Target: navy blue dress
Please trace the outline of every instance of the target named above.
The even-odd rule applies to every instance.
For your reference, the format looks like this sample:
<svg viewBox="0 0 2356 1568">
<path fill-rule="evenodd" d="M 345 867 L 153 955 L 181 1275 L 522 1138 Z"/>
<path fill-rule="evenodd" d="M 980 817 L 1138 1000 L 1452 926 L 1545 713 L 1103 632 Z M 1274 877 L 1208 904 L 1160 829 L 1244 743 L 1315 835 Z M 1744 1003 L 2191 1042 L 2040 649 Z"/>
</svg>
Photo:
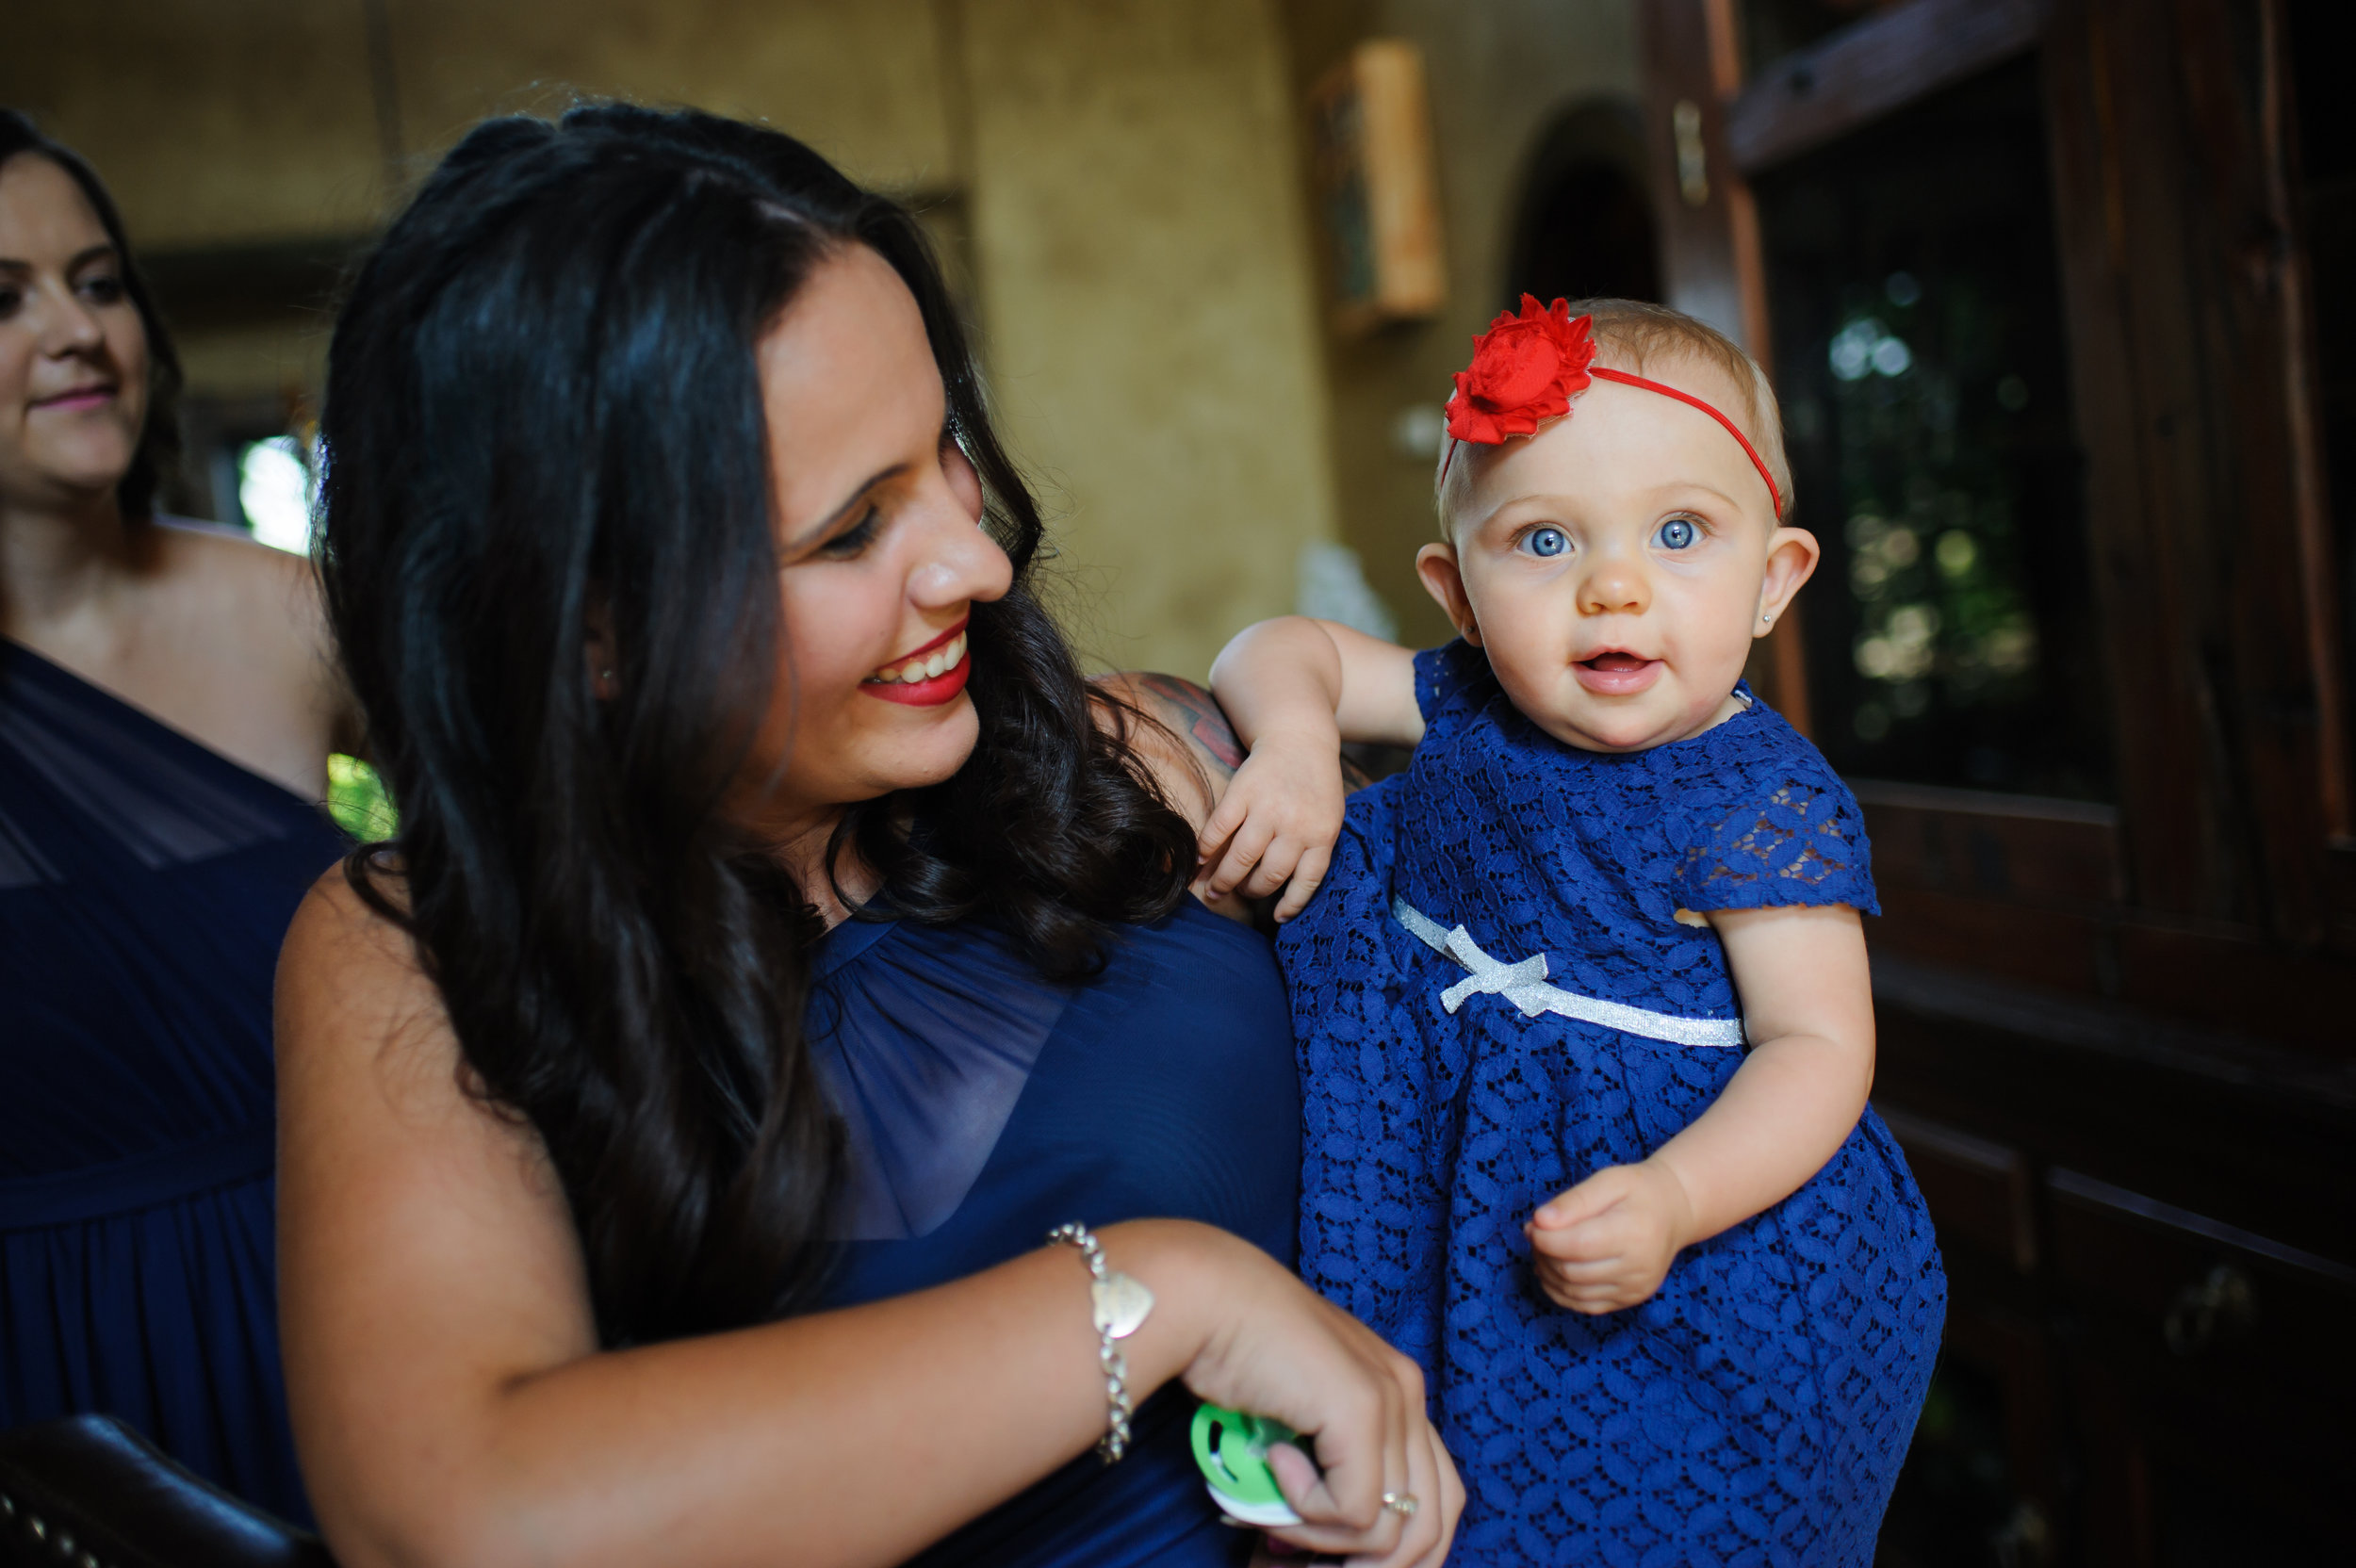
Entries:
<svg viewBox="0 0 2356 1568">
<path fill-rule="evenodd" d="M 14 644 L 0 640 L 0 1429 L 89 1410 L 125 1417 L 190 1468 L 285 1517 L 309 1519 L 285 1413 L 274 1288 L 272 988 L 278 949 L 303 893 L 350 845 L 316 807 Z"/>
<path fill-rule="evenodd" d="M 1301 1144 L 1300 1099 L 1283 985 L 1267 940 L 1188 900 L 1159 924 L 1126 929 L 1101 974 L 1072 986 L 1046 983 L 1003 938 L 982 927 L 848 923 L 829 934 L 819 956 L 809 1021 L 814 1061 L 848 1132 L 849 1175 L 836 1219 L 843 1251 L 828 1304 L 851 1305 L 942 1283 L 1034 1250 L 1055 1225 L 1173 1217 L 1207 1222 L 1252 1241 L 1288 1266 L 1294 1261 Z M 1253 1537 L 1219 1525 L 1191 1459 L 1186 1429 L 1196 1401 L 1174 1381 L 1138 1410 L 1132 1453 L 1111 1469 L 1088 1453 L 944 1540 L 916 1561 L 996 1568 L 1220 1568 L 1242 1561 Z M 1072 1256 L 1074 1313 L 1081 1311 L 1083 1265 Z"/>
<path fill-rule="evenodd" d="M 1533 1283 L 1523 1225 L 1536 1206 L 1606 1166 L 1640 1162 L 1708 1110 L 1743 1059 L 1740 1004 L 1718 937 L 1677 912 L 1833 903 L 1877 909 L 1857 802 L 1813 747 L 1759 701 L 1702 735 L 1639 753 L 1605 756 L 1562 745 L 1512 707 L 1479 650 L 1459 642 L 1415 660 L 1426 733 L 1409 771 L 1353 797 L 1326 888 L 1281 938 L 1304 1077 L 1303 1278 L 1423 1364 L 1440 1427 L 1470 1494 L 1451 1563 L 1864 1568 L 1926 1389 L 1944 1316 L 1944 1279 L 1924 1205 L 1890 1134 L 1870 1110 L 1823 1170 L 1780 1204 L 1680 1253 L 1652 1299 L 1601 1317 L 1556 1308 Z"/>
</svg>

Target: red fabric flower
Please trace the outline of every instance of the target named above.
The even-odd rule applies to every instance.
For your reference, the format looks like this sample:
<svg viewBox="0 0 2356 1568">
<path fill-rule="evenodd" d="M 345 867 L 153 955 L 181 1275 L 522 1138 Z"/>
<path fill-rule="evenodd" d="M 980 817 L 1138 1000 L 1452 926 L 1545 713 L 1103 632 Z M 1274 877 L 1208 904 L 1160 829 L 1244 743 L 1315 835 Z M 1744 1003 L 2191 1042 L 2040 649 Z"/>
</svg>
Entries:
<svg viewBox="0 0 2356 1568">
<path fill-rule="evenodd" d="M 1495 446 L 1513 436 L 1533 434 L 1541 421 L 1567 414 L 1570 400 L 1590 386 L 1589 367 L 1594 357 L 1589 317 L 1570 318 L 1567 301 L 1559 299 L 1546 308 L 1531 295 L 1522 295 L 1520 314 L 1501 313 L 1476 341 L 1471 368 L 1454 375 L 1456 392 L 1448 406 L 1448 432 L 1458 440 Z"/>
</svg>

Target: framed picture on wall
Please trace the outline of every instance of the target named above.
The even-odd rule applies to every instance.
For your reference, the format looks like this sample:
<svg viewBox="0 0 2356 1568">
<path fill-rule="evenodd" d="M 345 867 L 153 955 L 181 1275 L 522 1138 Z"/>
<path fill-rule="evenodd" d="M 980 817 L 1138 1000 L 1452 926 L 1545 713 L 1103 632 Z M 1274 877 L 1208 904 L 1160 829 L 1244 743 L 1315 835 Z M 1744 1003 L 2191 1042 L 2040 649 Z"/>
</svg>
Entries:
<svg viewBox="0 0 2356 1568">
<path fill-rule="evenodd" d="M 1318 82 L 1313 91 L 1317 193 L 1331 259 L 1336 330 L 1346 336 L 1359 335 L 1387 322 L 1428 318 L 1443 308 L 1446 287 L 1430 116 L 1421 55 L 1414 45 L 1399 41 L 1375 40 L 1363 42 Z"/>
</svg>

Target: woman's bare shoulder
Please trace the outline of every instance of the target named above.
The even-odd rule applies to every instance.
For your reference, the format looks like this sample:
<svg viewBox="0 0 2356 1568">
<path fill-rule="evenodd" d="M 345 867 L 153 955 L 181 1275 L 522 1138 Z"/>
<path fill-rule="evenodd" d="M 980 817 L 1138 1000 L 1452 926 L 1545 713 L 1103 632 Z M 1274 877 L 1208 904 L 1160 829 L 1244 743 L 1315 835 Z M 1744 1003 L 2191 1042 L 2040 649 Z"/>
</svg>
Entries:
<svg viewBox="0 0 2356 1568">
<path fill-rule="evenodd" d="M 159 558 L 154 592 L 172 601 L 160 620 L 181 627 L 190 658 L 234 672 L 248 692 L 271 689 L 303 732 L 304 752 L 352 745 L 356 733 L 353 706 L 335 660 L 319 580 L 311 560 L 261 544 L 239 531 L 209 523 L 162 517 L 155 530 Z"/>
<path fill-rule="evenodd" d="M 362 895 L 341 862 L 321 874 L 299 906 L 281 950 L 277 978 L 278 1034 L 281 1049 L 366 1040 L 383 1043 L 398 1037 L 423 1045 L 447 1061 L 456 1049 L 439 990 L 420 961 L 414 939 L 399 917 L 406 903 L 406 888 L 397 872 L 378 866 L 365 872 L 383 905 Z"/>
<path fill-rule="evenodd" d="M 249 630 L 267 635 L 283 631 L 290 636 L 290 647 L 306 654 L 319 646 L 324 628 L 318 577 L 309 559 L 262 544 L 241 531 L 202 520 L 158 517 L 155 532 L 160 555 L 159 587 L 259 613 L 259 620 L 247 623 Z"/>
<path fill-rule="evenodd" d="M 1097 678 L 1095 685 L 1119 706 L 1099 705 L 1099 724 L 1122 727 L 1130 746 L 1153 772 L 1165 795 L 1199 830 L 1244 760 L 1244 750 L 1214 696 L 1202 685 L 1172 676 L 1153 672 L 1121 672 Z M 1151 723 L 1135 723 L 1135 715 L 1141 715 Z"/>
</svg>

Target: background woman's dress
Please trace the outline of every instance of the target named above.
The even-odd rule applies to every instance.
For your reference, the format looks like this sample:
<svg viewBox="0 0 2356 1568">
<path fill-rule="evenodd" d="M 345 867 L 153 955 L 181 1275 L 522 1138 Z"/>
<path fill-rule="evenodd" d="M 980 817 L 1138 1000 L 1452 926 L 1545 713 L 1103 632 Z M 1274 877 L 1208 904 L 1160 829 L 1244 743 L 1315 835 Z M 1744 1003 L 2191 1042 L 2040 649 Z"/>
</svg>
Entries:
<svg viewBox="0 0 2356 1568">
<path fill-rule="evenodd" d="M 845 1247 L 830 1304 L 848 1305 L 942 1283 L 1037 1249 L 1054 1226 L 1165 1217 L 1201 1220 L 1245 1237 L 1289 1266 L 1294 1262 L 1301 1123 L 1287 1008 L 1269 943 L 1188 900 L 1161 923 L 1126 929 L 1101 974 L 1071 987 L 1047 983 L 999 936 L 979 927 L 855 923 L 836 928 L 822 950 L 809 1022 L 815 1062 L 849 1133 L 850 1175 L 836 1226 Z M 1139 1410 L 1130 1457 L 1108 1470 L 1088 1453 L 926 1551 L 916 1562 L 1015 1568 L 1209 1568 L 1241 1561 L 1253 1537 L 1219 1525 L 1191 1460 L 1186 1429 L 1197 1401 L 1174 1381 Z M 1072 1257 L 1075 1353 L 1086 1354 L 1084 1265 Z"/>
<path fill-rule="evenodd" d="M 350 845 L 318 808 L 17 645 L 0 640 L 0 1429 L 89 1410 L 123 1416 L 193 1470 L 290 1519 L 309 1518 L 285 1413 L 274 1290 L 272 990 L 278 949 L 303 891 Z"/>
</svg>

